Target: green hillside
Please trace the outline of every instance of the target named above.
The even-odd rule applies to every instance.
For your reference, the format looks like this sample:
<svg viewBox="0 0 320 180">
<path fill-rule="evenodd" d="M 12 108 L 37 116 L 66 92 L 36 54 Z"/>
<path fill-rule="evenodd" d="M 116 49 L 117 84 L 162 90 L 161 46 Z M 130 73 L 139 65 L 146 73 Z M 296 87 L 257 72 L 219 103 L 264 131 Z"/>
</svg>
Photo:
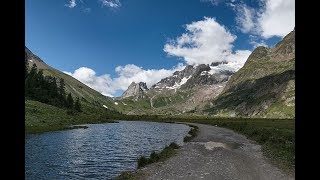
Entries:
<svg viewBox="0 0 320 180">
<path fill-rule="evenodd" d="M 208 105 L 204 111 L 219 116 L 263 117 L 276 118 L 295 118 L 295 31 L 292 31 L 281 41 L 272 48 L 259 47 L 254 50 L 243 67 L 231 77 L 222 93 Z"/>
</svg>

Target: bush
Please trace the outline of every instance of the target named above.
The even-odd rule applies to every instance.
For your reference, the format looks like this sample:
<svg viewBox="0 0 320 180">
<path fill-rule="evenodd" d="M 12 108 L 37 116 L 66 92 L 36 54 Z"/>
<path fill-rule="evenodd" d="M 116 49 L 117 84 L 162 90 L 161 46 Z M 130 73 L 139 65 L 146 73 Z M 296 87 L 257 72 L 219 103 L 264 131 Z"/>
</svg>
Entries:
<svg viewBox="0 0 320 180">
<path fill-rule="evenodd" d="M 175 153 L 175 149 L 178 149 L 179 147 L 180 146 L 173 142 L 168 146 L 165 147 L 162 151 L 158 153 L 154 152 L 152 152 L 149 158 L 147 158 L 143 156 L 138 159 L 138 169 L 143 167 L 149 164 L 157 162 L 162 161 L 170 157 Z"/>
<path fill-rule="evenodd" d="M 143 156 L 141 156 L 138 160 L 138 168 L 141 168 L 149 164 L 149 159 Z"/>
<path fill-rule="evenodd" d="M 175 149 L 178 149 L 179 148 L 179 144 L 178 146 L 177 144 L 173 142 L 173 144 L 172 142 L 169 146 L 169 148 Z"/>
</svg>

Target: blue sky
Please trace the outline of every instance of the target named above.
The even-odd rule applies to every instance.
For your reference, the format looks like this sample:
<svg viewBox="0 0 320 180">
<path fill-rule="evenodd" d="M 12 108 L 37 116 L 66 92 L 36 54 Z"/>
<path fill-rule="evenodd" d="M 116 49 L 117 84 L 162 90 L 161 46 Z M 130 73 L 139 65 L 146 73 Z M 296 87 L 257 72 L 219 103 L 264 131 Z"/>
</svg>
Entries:
<svg viewBox="0 0 320 180">
<path fill-rule="evenodd" d="M 221 0 L 106 0 L 26 0 L 25 29 L 26 36 L 25 43 L 28 48 L 51 66 L 71 75 L 105 95 L 116 96 L 121 95 L 122 91 L 133 81 L 146 81 L 149 86 L 176 70 L 181 70 L 185 64 L 211 63 L 209 61 L 219 61 L 217 57 L 232 59 L 239 62 L 232 66 L 236 70 L 243 64 L 250 52 L 258 45 L 272 46 L 293 29 L 294 25 L 294 0 L 263 0 L 257 1 Z M 179 44 L 183 34 L 187 34 L 188 40 Z M 221 54 L 223 50 L 229 51 L 227 56 Z M 225 49 L 219 49 L 220 43 Z M 277 14 L 278 18 L 274 17 L 272 13 Z M 217 44 L 216 49 L 210 49 Z M 213 34 L 220 34 L 218 38 Z M 190 30 L 185 29 L 189 26 Z M 270 28 L 273 25 L 277 27 Z"/>
</svg>

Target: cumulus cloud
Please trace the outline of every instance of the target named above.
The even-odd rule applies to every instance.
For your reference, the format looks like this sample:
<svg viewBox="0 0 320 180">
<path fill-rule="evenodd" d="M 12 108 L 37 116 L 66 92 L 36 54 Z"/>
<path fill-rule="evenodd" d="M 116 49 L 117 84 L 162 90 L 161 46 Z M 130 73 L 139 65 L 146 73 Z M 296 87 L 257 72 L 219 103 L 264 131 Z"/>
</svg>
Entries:
<svg viewBox="0 0 320 180">
<path fill-rule="evenodd" d="M 255 26 L 254 17 L 256 14 L 256 13 L 253 8 L 251 8 L 244 4 L 240 4 L 240 5 L 235 8 L 235 9 L 237 13 L 236 18 L 236 22 L 239 26 L 239 28 L 243 33 L 247 33 L 254 30 Z"/>
<path fill-rule="evenodd" d="M 100 1 L 104 7 L 105 6 L 106 6 L 110 8 L 117 8 L 121 7 L 121 2 L 118 0 L 100 0 Z"/>
<path fill-rule="evenodd" d="M 191 65 L 198 64 L 209 64 L 213 62 L 220 62 L 224 61 L 231 62 L 227 65 L 234 69 L 238 71 L 238 68 L 243 66 L 251 51 L 245 50 L 239 50 L 235 52 L 232 51 L 233 46 L 232 44 L 236 38 L 236 36 L 230 33 L 224 26 L 219 24 L 214 18 L 204 17 L 204 20 L 193 22 L 191 24 L 187 24 L 185 28 L 187 32 L 178 37 L 165 45 L 163 50 L 169 55 L 183 58 L 186 63 Z"/>
<path fill-rule="evenodd" d="M 278 36 L 283 37 L 293 30 L 295 26 L 295 0 L 266 0 L 264 4 L 262 13 L 259 14 L 258 22 L 262 32 L 262 36 L 266 38 L 268 38 L 274 36 Z"/>
<path fill-rule="evenodd" d="M 76 0 L 70 0 L 67 2 L 69 3 L 65 5 L 70 8 L 74 8 L 77 4 L 76 5 Z"/>
<path fill-rule="evenodd" d="M 261 2 L 262 6 L 255 10 L 252 8 L 244 4 L 238 4 L 238 8 L 235 8 L 237 14 L 235 19 L 238 25 L 240 30 L 244 33 L 250 33 L 261 36 L 266 39 L 274 36 L 283 37 L 293 30 L 295 26 L 295 0 L 262 0 Z"/>
<path fill-rule="evenodd" d="M 185 65 L 179 64 L 171 69 L 151 69 L 145 70 L 141 67 L 131 64 L 124 66 L 117 66 L 116 71 L 119 75 L 119 77 L 113 79 L 114 83 L 114 84 L 118 89 L 125 90 L 129 86 L 131 82 L 138 82 L 143 81 L 141 82 L 146 82 L 147 86 L 150 87 L 154 84 L 161 80 L 163 78 L 170 76 L 176 71 L 184 69 Z"/>
<path fill-rule="evenodd" d="M 184 69 L 185 65 L 179 64 L 171 69 L 148 69 L 146 70 L 133 64 L 127 64 L 129 65 L 115 67 L 115 70 L 118 76 L 112 79 L 109 74 L 97 75 L 95 71 L 91 69 L 86 67 L 82 67 L 74 71 L 73 73 L 69 72 L 63 72 L 77 79 L 88 86 L 103 94 L 103 95 L 113 97 L 117 90 L 123 91 L 127 89 L 129 85 L 133 82 L 146 82 L 147 86 L 149 87 L 164 78 L 173 74 L 175 71 Z"/>
<path fill-rule="evenodd" d="M 99 92 L 106 96 L 112 96 L 112 88 L 110 88 L 112 84 L 112 79 L 111 79 L 109 74 L 105 74 L 100 76 L 97 76 L 95 71 L 89 68 L 85 67 L 81 67 L 73 72 L 74 73 L 68 72 L 63 72 L 71 76 L 90 87 L 90 88 L 94 89 Z"/>
</svg>

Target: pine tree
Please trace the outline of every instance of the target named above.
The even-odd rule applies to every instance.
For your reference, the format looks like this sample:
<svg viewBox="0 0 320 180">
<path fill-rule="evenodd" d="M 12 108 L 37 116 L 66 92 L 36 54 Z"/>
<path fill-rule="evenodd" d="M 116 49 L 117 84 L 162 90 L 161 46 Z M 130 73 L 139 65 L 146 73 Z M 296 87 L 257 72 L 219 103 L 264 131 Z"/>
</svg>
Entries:
<svg viewBox="0 0 320 180">
<path fill-rule="evenodd" d="M 81 106 L 80 101 L 78 96 L 76 99 L 76 101 L 74 105 L 75 110 L 79 112 L 81 112 Z"/>
<path fill-rule="evenodd" d="M 65 83 L 63 78 L 60 78 L 58 90 L 58 92 L 59 96 L 58 94 L 61 103 L 63 106 L 67 106 L 66 97 L 65 87 Z"/>
<path fill-rule="evenodd" d="M 26 79 L 28 75 L 29 65 L 27 58 L 25 61 L 25 79 Z"/>
<path fill-rule="evenodd" d="M 72 109 L 73 109 L 74 100 L 73 99 L 71 95 L 71 93 L 69 93 L 66 100 L 66 104 L 67 108 Z"/>
<path fill-rule="evenodd" d="M 65 94 L 65 83 L 63 78 L 60 78 L 59 85 L 59 91 L 58 89 L 60 96 L 61 94 L 64 98 Z"/>
<path fill-rule="evenodd" d="M 33 64 L 33 65 L 25 80 L 25 96 L 28 97 L 32 97 L 30 98 L 34 97 L 35 93 L 36 82 L 37 68 L 36 64 Z"/>
</svg>

